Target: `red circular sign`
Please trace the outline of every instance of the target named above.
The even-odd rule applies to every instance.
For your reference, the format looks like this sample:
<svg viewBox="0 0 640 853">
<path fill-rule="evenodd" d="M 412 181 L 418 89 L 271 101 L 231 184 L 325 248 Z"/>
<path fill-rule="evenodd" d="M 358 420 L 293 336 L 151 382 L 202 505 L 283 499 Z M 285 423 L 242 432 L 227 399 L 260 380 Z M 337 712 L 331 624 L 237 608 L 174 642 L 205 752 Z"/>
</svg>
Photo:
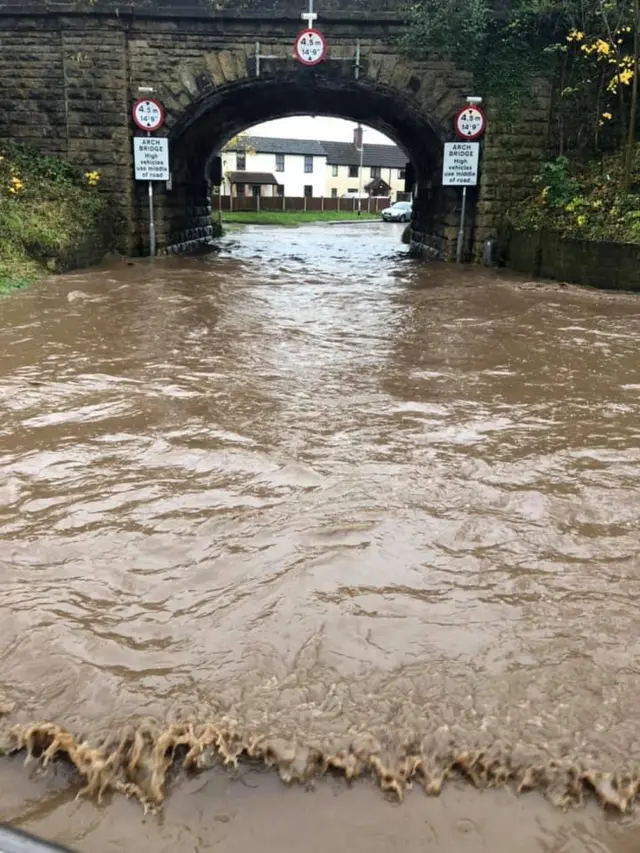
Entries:
<svg viewBox="0 0 640 853">
<path fill-rule="evenodd" d="M 459 109 L 455 116 L 454 123 L 455 132 L 458 137 L 469 141 L 477 139 L 483 135 L 486 129 L 486 116 L 484 111 L 480 106 L 473 104 L 469 104 Z"/>
<path fill-rule="evenodd" d="M 137 127 L 144 131 L 151 132 L 159 130 L 164 124 L 165 117 L 164 110 L 159 101 L 153 98 L 141 98 L 134 103 L 132 110 L 132 118 Z"/>
<path fill-rule="evenodd" d="M 303 65 L 312 66 L 318 64 L 324 60 L 326 52 L 326 42 L 323 35 L 317 30 L 309 28 L 300 32 L 296 38 L 294 45 L 294 58 Z"/>
</svg>

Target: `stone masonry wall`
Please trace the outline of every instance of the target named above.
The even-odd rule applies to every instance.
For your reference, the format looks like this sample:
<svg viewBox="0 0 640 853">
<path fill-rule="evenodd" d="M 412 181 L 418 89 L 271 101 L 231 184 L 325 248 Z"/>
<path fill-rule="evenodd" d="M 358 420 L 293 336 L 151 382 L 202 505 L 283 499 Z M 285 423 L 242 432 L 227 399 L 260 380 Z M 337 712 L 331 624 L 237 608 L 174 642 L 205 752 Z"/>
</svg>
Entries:
<svg viewBox="0 0 640 853">
<path fill-rule="evenodd" d="M 498 236 L 506 208 L 516 205 L 532 193 L 532 180 L 537 173 L 547 151 L 552 97 L 552 81 L 541 79 L 533 82 L 531 99 L 516 118 L 503 119 L 491 101 L 487 106 L 487 120 L 488 130 L 482 144 L 480 184 L 478 188 L 473 253 L 475 259 L 479 258 L 484 240 Z"/>
<path fill-rule="evenodd" d="M 546 231 L 534 232 L 516 232 L 511 235 L 507 248 L 507 264 L 514 270 L 538 277 L 604 289 L 635 291 L 640 291 L 640 246 L 636 245 L 565 238 L 556 233 Z"/>
</svg>

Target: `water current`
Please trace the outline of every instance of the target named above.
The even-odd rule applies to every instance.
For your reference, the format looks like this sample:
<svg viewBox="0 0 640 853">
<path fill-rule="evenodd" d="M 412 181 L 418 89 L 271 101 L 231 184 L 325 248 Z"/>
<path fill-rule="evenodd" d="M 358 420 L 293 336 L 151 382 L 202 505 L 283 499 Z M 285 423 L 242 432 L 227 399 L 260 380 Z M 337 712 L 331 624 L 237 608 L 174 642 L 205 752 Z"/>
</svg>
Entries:
<svg viewBox="0 0 640 853">
<path fill-rule="evenodd" d="M 408 850 L 628 853 L 640 849 L 640 830 L 632 809 L 640 784 L 639 598 L 640 594 L 640 302 L 637 297 L 531 282 L 498 272 L 411 261 L 395 226 L 352 224 L 282 229 L 249 227 L 226 237 L 220 253 L 207 257 L 107 263 L 104 267 L 54 279 L 0 301 L 0 740 L 0 818 L 83 850 L 208 850 L 387 850 L 399 842 Z"/>
</svg>

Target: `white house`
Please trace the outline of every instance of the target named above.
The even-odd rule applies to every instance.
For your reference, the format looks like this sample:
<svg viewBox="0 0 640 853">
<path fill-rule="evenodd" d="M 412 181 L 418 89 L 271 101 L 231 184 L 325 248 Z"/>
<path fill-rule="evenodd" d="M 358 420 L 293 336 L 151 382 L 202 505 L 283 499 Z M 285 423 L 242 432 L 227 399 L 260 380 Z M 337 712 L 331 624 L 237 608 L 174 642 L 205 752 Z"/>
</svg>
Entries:
<svg viewBox="0 0 640 853">
<path fill-rule="evenodd" d="M 333 142 L 322 142 L 323 147 L 327 155 L 327 168 L 324 192 L 325 197 L 342 197 L 347 194 L 357 194 L 360 190 L 370 196 L 389 196 L 393 201 L 397 199 L 398 195 L 404 193 L 407 157 L 398 146 L 385 144 L 364 144 L 362 153 L 355 143 Z"/>
<path fill-rule="evenodd" d="M 241 136 L 222 152 L 222 169 L 224 178 L 222 189 L 224 195 L 259 195 L 263 196 L 284 195 L 291 197 L 321 197 L 324 191 L 327 155 L 318 141 Z"/>
<path fill-rule="evenodd" d="M 334 198 L 356 193 L 361 189 L 364 194 L 389 196 L 394 200 L 404 192 L 407 156 L 397 145 L 365 144 L 362 153 L 356 143 L 332 142 L 262 137 L 240 136 L 224 149 L 221 155 L 224 180 L 221 189 L 223 195 L 256 196 L 318 197 Z"/>
</svg>

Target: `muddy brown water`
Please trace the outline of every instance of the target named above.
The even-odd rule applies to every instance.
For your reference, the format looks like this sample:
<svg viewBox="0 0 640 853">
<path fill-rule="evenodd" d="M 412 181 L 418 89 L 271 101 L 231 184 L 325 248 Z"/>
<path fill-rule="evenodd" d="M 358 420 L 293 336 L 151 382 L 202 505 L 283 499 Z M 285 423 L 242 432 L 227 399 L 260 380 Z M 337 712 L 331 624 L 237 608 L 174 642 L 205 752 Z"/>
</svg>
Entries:
<svg viewBox="0 0 640 853">
<path fill-rule="evenodd" d="M 629 853 L 640 849 L 640 829 L 632 806 L 640 781 L 639 595 L 640 437 L 640 299 L 533 282 L 474 268 L 420 264 L 408 259 L 395 226 L 359 224 L 282 230 L 254 227 L 231 234 L 216 257 L 111 263 L 0 300 L 0 679 L 1 723 L 0 819 L 82 850 L 210 850 L 386 850 L 400 843 L 410 850 Z"/>
</svg>

